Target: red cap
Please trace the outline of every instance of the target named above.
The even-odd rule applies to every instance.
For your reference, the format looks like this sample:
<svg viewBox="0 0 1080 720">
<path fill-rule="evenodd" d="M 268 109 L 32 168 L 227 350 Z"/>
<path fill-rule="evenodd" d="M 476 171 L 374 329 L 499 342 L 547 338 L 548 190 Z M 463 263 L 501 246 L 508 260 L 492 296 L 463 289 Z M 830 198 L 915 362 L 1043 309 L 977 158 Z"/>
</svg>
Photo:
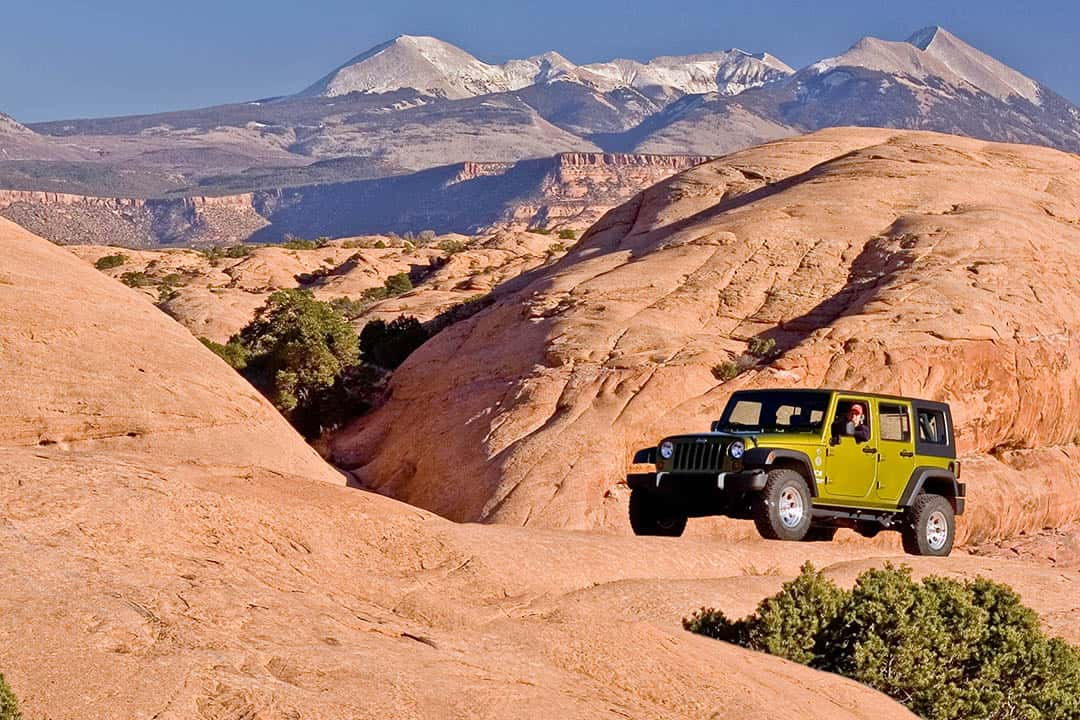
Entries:
<svg viewBox="0 0 1080 720">
<path fill-rule="evenodd" d="M 849 415 L 863 415 L 863 410 L 862 406 L 858 404 L 853 404 L 849 411 Z"/>
</svg>

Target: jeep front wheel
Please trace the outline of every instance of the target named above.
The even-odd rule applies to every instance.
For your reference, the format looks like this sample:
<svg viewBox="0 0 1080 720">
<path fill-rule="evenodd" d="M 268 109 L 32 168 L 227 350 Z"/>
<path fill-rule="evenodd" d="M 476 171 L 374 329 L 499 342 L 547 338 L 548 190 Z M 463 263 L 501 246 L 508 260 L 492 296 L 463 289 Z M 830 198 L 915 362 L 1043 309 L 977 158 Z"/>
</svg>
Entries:
<svg viewBox="0 0 1080 720">
<path fill-rule="evenodd" d="M 797 541 L 803 539 L 810 529 L 811 519 L 811 497 L 806 481 L 798 472 L 788 469 L 774 469 L 768 473 L 765 486 L 754 500 L 753 513 L 754 522 L 760 535 L 767 539 L 773 539 Z"/>
<path fill-rule="evenodd" d="M 953 546 L 955 534 L 955 521 L 953 507 L 947 498 L 933 494 L 925 494 L 917 497 L 907 512 L 907 518 L 901 531 L 904 549 L 908 554 L 945 557 L 949 555 Z"/>
<path fill-rule="evenodd" d="M 631 527 L 636 535 L 679 537 L 683 534 L 688 519 L 686 512 L 681 512 L 670 502 L 663 498 L 640 489 L 634 489 L 631 493 L 629 503 L 629 512 Z"/>
</svg>

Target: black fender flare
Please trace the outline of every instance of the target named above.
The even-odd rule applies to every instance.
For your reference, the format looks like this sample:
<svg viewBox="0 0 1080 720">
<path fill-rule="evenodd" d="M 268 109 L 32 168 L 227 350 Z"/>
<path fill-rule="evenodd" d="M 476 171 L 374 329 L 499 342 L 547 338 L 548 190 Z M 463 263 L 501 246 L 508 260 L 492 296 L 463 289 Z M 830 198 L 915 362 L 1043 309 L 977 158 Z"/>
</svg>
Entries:
<svg viewBox="0 0 1080 720">
<path fill-rule="evenodd" d="M 657 456 L 657 448 L 654 446 L 646 448 L 640 449 L 636 451 L 633 457 L 633 464 L 656 464 Z"/>
<path fill-rule="evenodd" d="M 804 475 L 807 479 L 812 497 L 818 497 L 817 477 L 814 472 L 814 467 L 809 456 L 805 453 L 796 450 L 760 447 L 756 447 L 747 450 L 743 457 L 744 465 L 748 468 L 759 468 L 767 469 L 781 460 L 792 461 L 804 469 Z"/>
<path fill-rule="evenodd" d="M 906 487 L 898 502 L 899 507 L 909 507 L 928 484 L 934 485 L 939 489 L 946 489 L 945 496 L 952 500 L 958 515 L 962 513 L 965 493 L 964 485 L 958 482 L 953 472 L 944 468 L 928 466 L 919 466 L 913 470 Z"/>
</svg>

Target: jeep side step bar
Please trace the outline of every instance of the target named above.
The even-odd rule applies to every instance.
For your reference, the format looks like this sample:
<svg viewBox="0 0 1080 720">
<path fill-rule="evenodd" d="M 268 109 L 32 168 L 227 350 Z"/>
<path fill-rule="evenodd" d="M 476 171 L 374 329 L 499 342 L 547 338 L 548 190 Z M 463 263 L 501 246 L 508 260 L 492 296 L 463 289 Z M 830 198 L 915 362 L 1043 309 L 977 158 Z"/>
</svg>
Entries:
<svg viewBox="0 0 1080 720">
<path fill-rule="evenodd" d="M 899 522 L 903 515 L 903 511 L 872 510 L 814 506 L 811 511 L 813 519 L 845 520 L 856 523 L 876 522 L 887 528 Z"/>
</svg>

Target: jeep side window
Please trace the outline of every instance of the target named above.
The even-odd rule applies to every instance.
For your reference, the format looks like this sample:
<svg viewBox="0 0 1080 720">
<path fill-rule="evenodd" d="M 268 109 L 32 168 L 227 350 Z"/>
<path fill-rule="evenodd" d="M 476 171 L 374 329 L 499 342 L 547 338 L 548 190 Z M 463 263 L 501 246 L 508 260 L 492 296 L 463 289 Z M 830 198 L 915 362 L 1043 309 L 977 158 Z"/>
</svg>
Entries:
<svg viewBox="0 0 1080 720">
<path fill-rule="evenodd" d="M 939 445 L 948 445 L 948 439 L 946 434 L 944 414 L 940 411 L 925 409 L 919 409 L 917 413 L 918 437 L 921 442 Z"/>
<path fill-rule="evenodd" d="M 840 400 L 837 404 L 832 427 L 832 435 L 836 438 L 844 436 L 853 437 L 857 443 L 864 443 L 870 439 L 871 433 L 869 410 L 869 402 L 864 400 Z"/>
<path fill-rule="evenodd" d="M 910 420 L 907 408 L 901 405 L 881 403 L 879 407 L 880 436 L 882 440 L 902 442 L 907 443 L 911 441 L 911 435 Z"/>
</svg>

